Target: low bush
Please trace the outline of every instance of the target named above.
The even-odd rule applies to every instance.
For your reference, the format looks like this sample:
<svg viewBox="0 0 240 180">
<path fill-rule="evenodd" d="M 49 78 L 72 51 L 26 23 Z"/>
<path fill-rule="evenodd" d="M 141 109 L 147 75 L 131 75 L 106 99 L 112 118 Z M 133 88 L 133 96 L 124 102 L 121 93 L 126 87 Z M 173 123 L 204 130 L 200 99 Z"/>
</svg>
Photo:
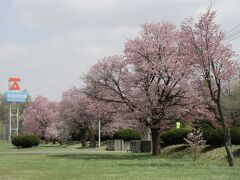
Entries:
<svg viewBox="0 0 240 180">
<path fill-rule="evenodd" d="M 222 128 L 217 128 L 215 129 L 209 129 L 209 133 L 208 131 L 209 134 L 207 138 L 206 137 L 207 143 L 207 144 L 212 145 L 224 145 L 224 133 Z"/>
<path fill-rule="evenodd" d="M 160 136 L 160 137 L 164 142 L 167 145 L 181 144 L 185 143 L 184 138 L 186 138 L 186 135 L 192 130 L 190 129 L 181 128 L 179 129 L 174 129 L 163 132 Z M 215 128 L 207 127 L 209 128 L 204 128 L 200 130 L 203 132 L 203 139 L 206 140 L 206 144 L 210 145 L 214 145 L 219 146 L 224 145 L 224 132 L 222 128 Z M 231 136 L 232 144 L 236 145 L 240 145 L 240 128 L 238 127 L 232 127 L 231 130 Z"/>
<path fill-rule="evenodd" d="M 240 128 L 238 127 L 235 127 L 231 128 L 231 136 L 232 144 L 239 145 L 240 145 Z"/>
<path fill-rule="evenodd" d="M 122 129 L 118 130 L 113 136 L 113 139 L 122 139 L 126 141 L 135 140 L 141 140 L 143 136 L 144 135 L 140 132 L 136 130 L 130 129 Z"/>
<path fill-rule="evenodd" d="M 160 137 L 165 144 L 167 145 L 182 144 L 186 143 L 184 139 L 185 138 L 188 136 L 186 135 L 192 131 L 193 130 L 185 128 L 181 128 L 179 129 L 173 129 L 166 131 L 162 133 L 161 133 Z"/>
<path fill-rule="evenodd" d="M 212 133 L 213 128 L 207 127 L 209 128 L 201 128 L 201 130 L 203 134 L 204 140 L 208 140 L 210 136 L 211 131 Z M 206 142 L 207 144 L 209 143 L 207 142 Z"/>
<path fill-rule="evenodd" d="M 222 128 L 218 128 L 214 129 L 212 128 L 202 129 L 203 133 L 204 139 L 207 140 L 207 144 L 212 145 L 224 145 L 224 132 Z M 232 144 L 239 145 L 240 145 L 240 128 L 236 127 L 232 127 L 230 131 L 231 136 Z"/>
<path fill-rule="evenodd" d="M 25 148 L 29 148 L 34 146 L 38 146 L 40 143 L 40 138 L 38 136 L 34 135 L 21 135 L 14 137 L 12 140 L 12 144 L 17 147 Z"/>
</svg>

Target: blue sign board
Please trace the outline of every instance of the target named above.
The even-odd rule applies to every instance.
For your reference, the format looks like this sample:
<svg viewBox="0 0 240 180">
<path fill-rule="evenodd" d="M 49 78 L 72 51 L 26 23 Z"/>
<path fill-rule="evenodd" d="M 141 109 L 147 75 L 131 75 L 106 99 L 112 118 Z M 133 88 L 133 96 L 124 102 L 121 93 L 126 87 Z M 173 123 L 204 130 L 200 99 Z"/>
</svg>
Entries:
<svg viewBox="0 0 240 180">
<path fill-rule="evenodd" d="M 24 91 L 10 91 L 5 93 L 7 103 L 8 102 L 26 102 L 28 95 L 28 93 Z"/>
</svg>

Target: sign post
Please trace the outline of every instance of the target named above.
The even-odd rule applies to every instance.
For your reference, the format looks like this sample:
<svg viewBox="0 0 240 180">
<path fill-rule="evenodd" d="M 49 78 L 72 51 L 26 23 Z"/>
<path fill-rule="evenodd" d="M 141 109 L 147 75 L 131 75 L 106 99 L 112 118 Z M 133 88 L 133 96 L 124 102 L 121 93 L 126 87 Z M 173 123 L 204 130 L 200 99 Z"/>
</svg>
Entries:
<svg viewBox="0 0 240 180">
<path fill-rule="evenodd" d="M 21 103 L 26 102 L 27 96 L 28 98 L 28 93 L 25 91 L 20 91 L 21 89 L 19 85 L 19 84 L 21 80 L 20 78 L 9 78 L 8 85 L 8 89 L 9 91 L 5 93 L 6 101 L 10 103 L 9 114 L 9 136 L 8 138 L 10 143 L 13 136 L 18 136 L 19 132 L 19 109 L 17 103 Z"/>
</svg>

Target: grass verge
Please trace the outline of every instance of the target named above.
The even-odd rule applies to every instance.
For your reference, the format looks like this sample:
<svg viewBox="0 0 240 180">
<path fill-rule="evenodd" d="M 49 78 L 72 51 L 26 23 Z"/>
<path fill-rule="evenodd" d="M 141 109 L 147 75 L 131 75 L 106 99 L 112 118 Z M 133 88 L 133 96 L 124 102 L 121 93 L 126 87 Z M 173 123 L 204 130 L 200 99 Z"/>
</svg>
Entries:
<svg viewBox="0 0 240 180">
<path fill-rule="evenodd" d="M 0 179 L 9 180 L 38 180 L 43 179 L 47 180 L 84 179 L 104 180 L 108 179 L 121 180 L 132 180 L 136 179 L 141 180 L 161 180 L 172 179 L 185 180 L 204 179 L 229 180 L 240 179 L 240 170 L 239 166 L 232 168 L 228 167 L 227 162 L 223 159 L 208 159 L 207 154 L 214 150 L 209 151 L 200 157 L 194 163 L 189 155 L 181 155 L 179 154 L 185 150 L 178 150 L 179 155 L 175 155 L 166 154 L 167 149 L 163 150 L 164 155 L 158 157 L 154 157 L 149 154 L 135 154 L 128 152 L 107 152 L 103 150 L 93 149 L 89 150 L 83 149 L 79 149 L 79 145 L 62 146 L 58 145 L 42 145 L 39 147 L 27 149 L 17 149 L 8 144 L 0 144 L 0 156 L 1 160 L 0 167 Z"/>
</svg>

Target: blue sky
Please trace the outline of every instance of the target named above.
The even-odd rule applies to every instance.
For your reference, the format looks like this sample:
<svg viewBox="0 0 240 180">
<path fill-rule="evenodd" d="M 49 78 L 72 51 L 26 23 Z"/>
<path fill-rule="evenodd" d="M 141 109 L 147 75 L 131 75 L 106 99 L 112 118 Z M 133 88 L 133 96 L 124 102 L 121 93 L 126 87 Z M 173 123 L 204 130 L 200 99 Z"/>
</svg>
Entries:
<svg viewBox="0 0 240 180">
<path fill-rule="evenodd" d="M 7 78 L 17 76 L 22 78 L 22 87 L 28 90 L 33 97 L 35 97 L 40 94 L 45 96 L 52 100 L 60 100 L 63 91 L 73 86 L 77 86 L 81 85 L 80 76 L 87 72 L 89 67 L 103 57 L 108 55 L 121 54 L 127 39 L 134 38 L 140 29 L 140 26 L 146 22 L 170 21 L 179 25 L 182 20 L 186 17 L 194 16 L 195 17 L 209 6 L 211 0 L 107 0 L 4 0 L 0 0 L 0 93 L 7 91 Z M 217 21 L 221 26 L 222 29 L 227 30 L 239 24 L 240 24 L 240 0 L 212 0 L 213 9 L 217 11 Z M 240 38 L 231 42 L 234 50 L 240 53 Z"/>
</svg>

